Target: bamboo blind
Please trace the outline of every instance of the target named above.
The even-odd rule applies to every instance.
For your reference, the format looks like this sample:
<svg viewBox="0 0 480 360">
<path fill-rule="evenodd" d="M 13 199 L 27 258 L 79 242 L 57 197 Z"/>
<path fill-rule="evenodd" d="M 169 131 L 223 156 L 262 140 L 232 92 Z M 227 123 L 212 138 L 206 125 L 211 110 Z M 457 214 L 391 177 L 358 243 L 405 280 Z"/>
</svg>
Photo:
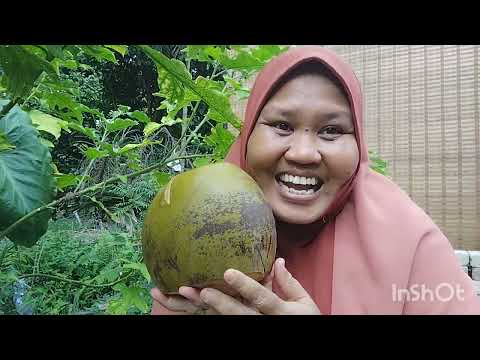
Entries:
<svg viewBox="0 0 480 360">
<path fill-rule="evenodd" d="M 480 144 L 478 82 L 478 46 L 440 45 L 436 46 L 400 45 L 386 46 L 364 45 L 328 45 L 352 65 L 363 87 L 365 106 L 365 132 L 369 148 L 378 152 L 388 162 L 391 178 L 408 193 L 414 201 L 426 211 L 443 231 L 456 249 L 480 250 L 480 227 L 478 223 L 480 208 L 480 165 L 479 150 Z"/>
<path fill-rule="evenodd" d="M 480 211 L 480 142 L 478 78 L 478 46 L 439 45 L 435 46 L 403 45 L 324 45 L 333 50 L 352 65 L 362 85 L 364 97 L 364 118 L 365 134 L 369 148 L 375 151 L 387 161 L 391 178 L 421 207 L 428 213 L 445 234 L 456 249 L 480 250 L 480 226 L 478 222 Z M 245 102 L 234 102 L 233 106 L 238 115 L 243 118 Z"/>
</svg>

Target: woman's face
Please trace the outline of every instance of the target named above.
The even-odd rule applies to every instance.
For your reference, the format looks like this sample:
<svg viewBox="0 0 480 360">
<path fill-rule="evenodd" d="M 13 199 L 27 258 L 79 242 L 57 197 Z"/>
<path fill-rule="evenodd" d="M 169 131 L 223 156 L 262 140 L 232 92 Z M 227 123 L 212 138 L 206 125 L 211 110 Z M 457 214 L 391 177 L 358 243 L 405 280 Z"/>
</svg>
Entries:
<svg viewBox="0 0 480 360">
<path fill-rule="evenodd" d="M 359 160 L 358 150 L 349 102 L 340 89 L 329 79 L 319 74 L 305 74 L 291 79 L 285 84 L 271 97 L 262 110 L 247 144 L 247 171 L 257 182 L 262 189 L 277 218 L 285 222 L 295 224 L 309 224 L 319 219 L 334 199 L 336 194 L 341 187 L 354 173 Z"/>
</svg>

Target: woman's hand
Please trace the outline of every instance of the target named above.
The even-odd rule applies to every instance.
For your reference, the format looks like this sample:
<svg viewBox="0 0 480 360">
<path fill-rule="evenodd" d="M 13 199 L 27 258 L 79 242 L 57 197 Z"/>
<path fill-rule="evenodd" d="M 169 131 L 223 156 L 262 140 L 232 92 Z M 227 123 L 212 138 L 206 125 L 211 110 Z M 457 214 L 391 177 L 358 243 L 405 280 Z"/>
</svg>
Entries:
<svg viewBox="0 0 480 360">
<path fill-rule="evenodd" d="M 296 279 L 291 275 L 285 267 L 285 263 L 283 259 L 277 259 L 274 264 L 272 271 L 263 284 L 261 284 L 237 270 L 230 269 L 225 272 L 224 278 L 227 283 L 241 295 L 240 301 L 215 289 L 207 288 L 202 290 L 199 294 L 200 301 L 208 306 L 219 314 L 230 315 L 240 315 L 247 314 L 256 315 L 260 314 L 273 315 L 280 315 L 311 314 L 320 315 L 319 309 L 309 295 Z M 276 283 L 284 295 L 286 300 L 282 299 L 272 291 L 272 280 Z M 194 299 L 198 302 L 198 297 Z"/>
<path fill-rule="evenodd" d="M 204 314 L 213 315 L 221 314 L 226 315 L 255 315 L 264 314 L 269 315 L 296 314 L 301 315 L 312 314 L 319 315 L 320 311 L 314 302 L 302 286 L 286 269 L 283 259 L 277 259 L 270 273 L 261 284 L 239 271 L 231 269 L 225 272 L 224 279 L 232 288 L 238 292 L 239 296 L 235 298 L 225 294 L 218 290 L 210 288 L 200 290 L 189 287 L 181 287 L 179 291 L 180 295 L 167 296 L 162 294 L 158 289 L 152 289 L 151 293 L 154 300 L 153 314 L 174 315 Z M 282 299 L 272 291 L 272 284 L 274 280 L 286 298 Z"/>
<path fill-rule="evenodd" d="M 153 288 L 151 291 L 151 295 L 153 299 L 152 314 L 155 315 L 178 315 L 217 314 L 213 309 L 209 309 L 202 301 L 199 296 L 200 290 L 189 287 L 181 287 L 179 290 L 180 295 L 165 295 L 157 288 Z"/>
</svg>

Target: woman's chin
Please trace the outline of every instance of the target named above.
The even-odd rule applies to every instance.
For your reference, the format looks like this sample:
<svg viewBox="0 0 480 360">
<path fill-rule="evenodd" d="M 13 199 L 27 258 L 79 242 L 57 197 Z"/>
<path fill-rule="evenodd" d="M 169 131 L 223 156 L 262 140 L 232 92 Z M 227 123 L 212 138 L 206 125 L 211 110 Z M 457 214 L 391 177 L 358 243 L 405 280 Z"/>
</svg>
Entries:
<svg viewBox="0 0 480 360">
<path fill-rule="evenodd" d="M 277 211 L 276 212 L 274 208 L 274 214 L 276 219 L 284 223 L 298 225 L 306 225 L 311 224 L 319 220 L 321 216 L 320 215 L 316 216 L 309 213 L 302 214 L 302 212 L 286 211 Z"/>
</svg>

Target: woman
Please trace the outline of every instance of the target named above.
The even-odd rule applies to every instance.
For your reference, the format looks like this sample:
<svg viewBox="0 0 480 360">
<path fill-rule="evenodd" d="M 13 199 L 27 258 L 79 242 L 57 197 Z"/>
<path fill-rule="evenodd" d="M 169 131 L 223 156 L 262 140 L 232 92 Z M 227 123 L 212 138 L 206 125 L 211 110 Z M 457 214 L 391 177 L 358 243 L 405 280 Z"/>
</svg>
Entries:
<svg viewBox="0 0 480 360">
<path fill-rule="evenodd" d="M 242 296 L 233 298 L 214 289 L 198 290 L 186 287 L 180 289 L 181 296 L 165 296 L 157 289 L 151 290 L 154 301 L 152 314 L 188 314 L 201 312 L 215 314 L 480 314 L 480 304 L 470 279 L 462 270 L 448 240 L 428 216 L 393 182 L 369 169 L 367 148 L 362 131 L 362 98 L 360 85 L 351 68 L 331 51 L 320 47 L 308 46 L 292 49 L 272 60 L 257 77 L 247 105 L 243 131 L 232 147 L 226 160 L 243 168 L 257 181 L 273 210 L 277 223 L 278 246 L 277 259 L 269 276 L 260 284 L 234 269 L 225 271 L 225 280 Z"/>
</svg>

